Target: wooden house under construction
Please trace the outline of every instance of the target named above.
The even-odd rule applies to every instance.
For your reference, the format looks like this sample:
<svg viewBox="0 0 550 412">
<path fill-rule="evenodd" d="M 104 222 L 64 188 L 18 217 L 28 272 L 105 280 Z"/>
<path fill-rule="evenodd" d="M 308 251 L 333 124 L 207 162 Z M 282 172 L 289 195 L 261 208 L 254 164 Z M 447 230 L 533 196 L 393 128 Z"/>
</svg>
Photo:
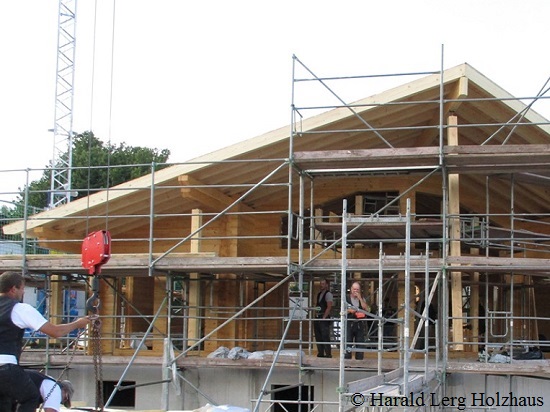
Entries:
<svg viewBox="0 0 550 412">
<path fill-rule="evenodd" d="M 83 405 L 103 404 L 140 409 L 194 409 L 206 403 L 238 405 L 256 411 L 325 411 L 364 410 L 375 393 L 388 400 L 430 394 L 431 403 L 417 406 L 414 410 L 443 410 L 447 397 L 465 397 L 467 407 L 495 407 L 497 411 L 538 411 L 548 389 L 549 365 L 543 358 L 550 339 L 550 305 L 547 300 L 550 265 L 550 123 L 533 110 L 537 99 L 515 98 L 468 64 L 409 76 L 407 83 L 350 104 L 332 90 L 332 81 L 357 81 L 353 78 L 319 79 L 295 57 L 292 124 L 189 161 L 161 168 L 151 164 L 151 174 L 5 225 L 3 234 L 17 236 L 52 253 L 1 256 L 1 269 L 24 271 L 31 285 L 45 289 L 50 316 L 63 321 L 66 290 L 74 290 L 97 299 L 101 323 L 98 337 L 86 332 L 76 339 L 45 340 L 25 348 L 24 362 L 64 371 L 78 388 L 75 397 Z M 359 281 L 370 304 L 362 361 L 344 359 L 347 303 L 343 298 L 352 281 Z M 313 329 L 319 280 L 329 278 L 335 299 L 332 334 L 333 359 L 317 358 Z M 109 233 L 112 256 L 98 271 L 89 273 L 81 266 L 82 241 L 91 233 Z M 300 86 L 314 83 L 331 97 L 330 103 L 299 106 Z M 470 394 L 483 392 L 487 399 L 499 391 L 519 398 L 523 405 L 491 405 Z M 358 393 L 365 402 L 354 405 Z"/>
</svg>

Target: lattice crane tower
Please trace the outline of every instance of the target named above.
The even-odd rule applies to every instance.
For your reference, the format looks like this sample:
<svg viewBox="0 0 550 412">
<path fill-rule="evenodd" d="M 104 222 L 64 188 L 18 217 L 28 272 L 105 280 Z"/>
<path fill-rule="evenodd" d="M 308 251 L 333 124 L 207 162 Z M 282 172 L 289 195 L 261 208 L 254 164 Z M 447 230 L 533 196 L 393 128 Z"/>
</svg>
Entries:
<svg viewBox="0 0 550 412">
<path fill-rule="evenodd" d="M 74 72 L 76 36 L 76 10 L 77 0 L 59 0 L 56 77 L 54 121 L 53 135 L 54 133 L 54 141 L 53 156 L 51 162 L 51 184 L 49 200 L 49 208 L 70 202 L 71 196 L 71 181 L 73 122 Z"/>
</svg>

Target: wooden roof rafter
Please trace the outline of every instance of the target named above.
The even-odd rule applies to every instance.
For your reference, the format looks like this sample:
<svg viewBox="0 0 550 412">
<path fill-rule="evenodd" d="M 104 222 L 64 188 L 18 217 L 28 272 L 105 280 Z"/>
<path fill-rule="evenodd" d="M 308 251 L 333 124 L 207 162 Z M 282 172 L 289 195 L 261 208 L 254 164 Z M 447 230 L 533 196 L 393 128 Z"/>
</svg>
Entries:
<svg viewBox="0 0 550 412">
<path fill-rule="evenodd" d="M 266 155 L 269 151 L 270 158 L 262 159 L 264 158 L 250 159 L 244 157 L 241 159 L 235 158 L 225 162 L 220 162 L 210 168 L 195 172 L 191 175 L 206 185 L 215 183 L 218 186 L 227 185 L 228 189 L 224 188 L 224 193 L 228 192 L 232 189 L 228 187 L 243 181 L 242 171 L 244 166 L 246 166 L 252 175 L 256 171 L 260 172 L 265 170 L 266 166 L 272 164 L 282 162 L 278 157 L 272 158 L 273 153 L 268 149 L 261 155 Z M 247 183 L 250 180 L 246 179 Z"/>
<path fill-rule="evenodd" d="M 485 195 L 487 188 L 485 180 L 480 180 L 476 175 L 465 175 L 461 177 L 461 187 L 468 187 L 468 192 L 461 191 L 460 200 L 460 204 L 472 213 L 480 213 L 485 214 L 487 200 Z M 491 207 L 489 216 L 491 223 L 506 227 L 510 225 L 510 184 L 495 185 L 491 182 L 491 190 L 489 194 Z M 518 199 L 531 199 L 525 194 L 519 195 Z M 517 223 L 518 227 L 525 228 L 523 223 Z M 517 210 L 514 213 L 526 213 Z M 517 206 L 517 208 L 522 208 L 525 206 Z"/>
<path fill-rule="evenodd" d="M 415 139 L 413 143 L 414 146 L 434 146 L 438 145 L 438 139 L 440 132 L 440 127 L 435 128 L 431 127 L 423 130 Z M 429 122 L 430 125 L 439 125 L 439 113 L 434 113 L 432 118 Z"/>
<path fill-rule="evenodd" d="M 225 194 L 217 188 L 210 187 L 189 175 L 183 175 L 185 176 L 180 176 L 179 181 L 182 185 L 180 192 L 182 197 L 192 199 L 198 202 L 201 206 L 201 210 L 213 212 L 224 210 L 237 200 Z M 243 211 L 253 211 L 254 209 L 250 207 L 244 202 L 239 202 L 239 208 Z"/>
<path fill-rule="evenodd" d="M 461 133 L 465 131 L 478 129 L 483 131 L 483 137 L 480 141 L 484 144 L 501 144 L 506 141 L 509 144 L 541 144 L 541 139 L 548 140 L 548 130 L 545 130 L 545 125 L 540 123 L 548 122 L 524 106 L 517 113 L 509 106 L 500 101 L 493 98 L 485 99 L 480 96 L 479 101 L 472 100 L 466 105 L 461 106 L 457 113 L 467 120 L 462 127 Z M 532 120 L 528 119 L 532 116 Z"/>
<path fill-rule="evenodd" d="M 225 174 L 225 167 L 220 167 L 214 174 L 206 173 L 198 173 L 192 176 L 206 186 L 210 185 L 210 182 L 216 182 L 216 188 L 223 191 L 224 195 L 234 198 L 238 197 L 258 183 L 252 180 L 251 176 L 258 176 L 266 173 L 266 163 L 262 162 L 248 162 L 245 169 L 250 173 L 245 176 L 241 176 L 237 180 L 237 176 L 231 181 Z M 248 199 L 253 199 L 261 192 L 267 188 L 271 191 L 278 191 L 280 187 L 286 189 L 286 185 L 288 178 L 288 169 L 282 169 L 270 177 L 269 181 L 259 186 L 251 193 L 247 197 L 247 202 L 249 206 L 255 202 Z M 269 167 L 275 167 L 275 162 L 269 162 Z M 286 161 L 277 160 L 277 166 Z M 241 170 L 241 174 L 244 163 L 240 164 Z M 220 188 L 217 186 L 225 186 L 227 187 Z M 227 172 L 230 174 L 231 170 Z"/>
<path fill-rule="evenodd" d="M 550 172 L 546 173 L 544 171 L 540 172 L 521 172 L 515 174 L 515 181 L 523 183 L 527 185 L 535 185 L 539 187 L 546 187 L 550 186 Z M 497 175 L 494 177 L 499 178 L 508 179 L 508 174 L 503 173 L 502 175 Z"/>
<path fill-rule="evenodd" d="M 502 175 L 495 176 L 491 181 L 492 190 L 495 192 L 508 192 L 507 198 L 510 199 L 512 192 L 515 199 L 514 213 L 521 214 L 536 214 L 547 209 L 548 207 L 548 203 L 546 199 L 546 193 L 547 189 L 525 184 L 520 180 L 516 179 L 517 173 L 512 174 L 508 174 L 507 179 Z M 522 199 L 529 199 L 529 202 L 520 202 Z"/>
<path fill-rule="evenodd" d="M 387 148 L 387 145 L 377 141 L 376 137 L 373 135 L 375 131 L 382 134 L 384 138 L 394 146 L 401 146 L 410 139 L 408 135 L 415 135 L 422 133 L 421 128 L 426 127 L 429 133 L 433 128 L 438 133 L 439 118 L 433 114 L 434 110 L 438 113 L 439 96 L 437 87 L 406 97 L 400 101 L 394 101 L 390 103 L 373 103 L 362 108 L 356 108 L 358 116 L 352 117 L 317 128 L 312 128 L 307 132 L 313 132 L 312 137 L 318 138 L 322 135 L 321 144 L 316 143 L 316 150 L 320 150 L 323 146 L 327 148 L 333 145 L 337 140 L 340 147 L 345 146 L 352 148 L 365 147 L 364 137 L 370 137 L 369 146 Z M 356 118 L 359 117 L 372 126 L 372 130 L 364 125 Z M 295 150 L 302 150 L 297 143 Z"/>
</svg>

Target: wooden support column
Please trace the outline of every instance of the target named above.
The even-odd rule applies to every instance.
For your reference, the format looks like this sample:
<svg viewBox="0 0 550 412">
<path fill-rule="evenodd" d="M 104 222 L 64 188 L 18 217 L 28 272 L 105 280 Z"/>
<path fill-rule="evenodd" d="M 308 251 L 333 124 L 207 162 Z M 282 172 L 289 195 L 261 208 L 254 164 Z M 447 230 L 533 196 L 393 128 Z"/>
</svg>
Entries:
<svg viewBox="0 0 550 412">
<path fill-rule="evenodd" d="M 188 301 L 189 311 L 188 332 L 189 346 L 193 345 L 200 337 L 200 328 L 201 324 L 199 319 L 200 313 L 199 307 L 201 302 L 200 297 L 201 288 L 198 273 L 190 273 L 189 292 L 189 303 Z M 191 232 L 196 231 L 203 223 L 202 210 L 198 209 L 193 209 L 191 219 Z M 201 233 L 197 233 L 190 241 L 190 253 L 199 253 L 201 248 L 200 239 Z"/>
<path fill-rule="evenodd" d="M 359 216 L 364 214 L 364 195 L 355 195 L 355 211 L 354 215 Z M 355 249 L 363 249 L 363 244 L 359 243 L 355 243 L 350 251 L 351 255 L 350 258 L 356 257 Z M 363 292 L 363 296 L 369 296 L 371 291 L 371 282 L 367 282 L 367 284 L 362 286 Z M 361 272 L 355 272 L 353 276 L 356 279 L 361 279 Z M 369 303 L 371 302 L 366 302 Z"/>
<path fill-rule="evenodd" d="M 51 323 L 58 324 L 62 323 L 63 311 L 63 300 L 62 275 L 52 275 L 51 280 L 51 292 L 50 315 Z"/>
<path fill-rule="evenodd" d="M 323 210 L 319 208 L 315 208 L 314 213 L 315 218 L 314 220 L 315 224 L 322 223 Z M 323 239 L 323 237 L 322 232 L 319 231 L 315 229 L 314 233 L 314 237 L 315 241 L 319 241 Z M 322 244 L 316 243 L 315 242 L 313 248 L 318 251 L 323 249 L 323 248 Z"/>
<path fill-rule="evenodd" d="M 471 321 L 471 326 L 472 342 L 477 343 L 480 341 L 480 336 L 479 319 L 476 318 L 480 316 L 479 309 L 480 305 L 479 284 L 479 279 L 480 277 L 479 272 L 475 272 L 472 277 L 472 283 L 470 291 L 470 316 L 474 318 Z M 474 248 L 470 250 L 470 255 L 475 256 L 479 255 L 479 249 Z M 478 352 L 478 346 L 479 345 L 475 344 L 470 346 L 472 352 Z"/>
<path fill-rule="evenodd" d="M 54 324 L 58 324 L 62 323 L 63 315 L 63 300 L 62 275 L 52 275 L 50 285 L 51 288 L 49 314 L 48 320 Z M 51 338 L 49 343 L 57 343 L 60 342 L 56 339 Z"/>
<path fill-rule="evenodd" d="M 408 302 L 406 302 L 405 284 L 406 281 L 405 276 L 405 272 L 403 271 L 398 273 L 397 307 L 397 316 L 405 319 L 405 315 L 404 304 Z M 414 334 L 415 322 L 415 318 L 413 313 L 410 313 L 409 320 L 409 338 L 403 342 L 406 346 L 410 345 L 411 339 Z M 416 309 L 415 293 L 415 289 L 414 278 L 409 279 L 410 287 L 410 300 L 408 304 L 412 309 Z M 403 328 L 399 326 L 398 331 L 398 336 L 404 339 L 403 332 Z"/>
<path fill-rule="evenodd" d="M 220 274 L 219 279 L 225 279 L 226 283 L 222 283 L 223 293 L 218 296 L 218 305 L 222 307 L 233 308 L 226 312 L 242 307 L 244 302 L 240 300 L 243 290 L 243 286 L 236 274 L 230 274 Z M 239 214 L 229 215 L 226 216 L 227 221 L 226 226 L 226 235 L 232 238 L 227 240 L 227 245 L 224 244 L 223 248 L 219 253 L 223 256 L 237 256 L 241 255 L 240 248 L 242 240 L 239 239 L 243 225 L 243 215 Z M 236 319 L 220 331 L 221 337 L 232 339 L 234 346 L 246 346 L 245 342 L 246 338 L 246 320 Z M 244 204 L 240 203 L 235 206 L 234 211 L 241 212 L 248 209 Z M 222 319 L 217 323 L 220 324 L 226 319 Z M 245 339 L 240 342 L 239 339 Z"/>
<path fill-rule="evenodd" d="M 152 331 L 153 338 L 153 350 L 157 353 L 163 353 L 164 347 L 164 336 L 160 335 L 158 331 L 162 331 L 163 334 L 168 335 L 168 322 L 166 316 L 161 316 L 155 321 L 155 327 Z M 155 276 L 154 279 L 153 313 L 156 313 L 166 296 L 167 280 L 167 276 Z M 169 306 L 167 301 L 163 312 L 169 316 L 168 308 Z"/>
<path fill-rule="evenodd" d="M 533 279 L 531 275 L 526 275 L 526 283 L 528 286 L 528 303 L 527 316 L 531 316 L 531 320 L 528 320 L 529 324 L 529 330 L 530 334 L 529 339 L 534 340 L 538 340 L 540 339 L 539 335 L 537 314 L 536 307 L 535 292 L 534 290 Z"/>
<path fill-rule="evenodd" d="M 362 195 L 356 195 L 355 198 L 355 215 L 360 216 L 364 214 L 364 196 Z"/>
<path fill-rule="evenodd" d="M 235 308 L 240 306 L 239 301 L 239 296 L 238 282 L 235 274 L 229 273 L 225 273 L 216 275 L 217 281 L 210 283 L 210 288 L 214 288 L 209 292 L 209 302 L 206 306 L 212 306 L 216 309 L 206 309 L 205 312 L 207 319 L 205 319 L 205 333 L 209 333 L 226 321 L 230 314 Z M 240 219 L 239 215 L 235 215 L 227 214 L 219 220 L 224 223 L 223 232 L 227 238 L 220 241 L 219 252 L 219 256 L 238 256 Z M 242 321 L 236 320 L 231 322 L 215 333 L 205 343 L 205 350 L 210 353 L 221 346 L 234 346 L 237 340 L 239 326 L 243 325 Z M 233 210 L 238 212 L 242 211 L 239 204 Z"/>
<path fill-rule="evenodd" d="M 449 174 L 449 194 L 448 210 L 450 215 L 453 216 L 450 220 L 450 256 L 457 257 L 461 256 L 460 227 L 460 221 L 458 216 L 460 212 L 459 179 L 459 174 Z M 463 319 L 461 319 L 463 315 L 462 308 L 462 283 L 461 272 L 451 272 L 451 313 L 453 318 L 452 325 L 452 340 L 455 342 L 453 350 L 464 350 L 463 339 Z M 448 117 L 448 146 L 458 146 L 458 139 L 457 116 L 453 114 Z"/>
<path fill-rule="evenodd" d="M 116 340 L 112 338 L 117 334 L 116 326 L 115 309 L 116 305 L 114 292 L 108 284 L 100 278 L 99 283 L 99 295 L 100 299 L 99 314 L 102 321 L 101 326 L 101 333 L 103 338 L 110 338 L 101 340 L 101 348 L 102 354 L 107 354 L 112 355 L 114 351 L 115 347 L 114 347 Z"/>
</svg>

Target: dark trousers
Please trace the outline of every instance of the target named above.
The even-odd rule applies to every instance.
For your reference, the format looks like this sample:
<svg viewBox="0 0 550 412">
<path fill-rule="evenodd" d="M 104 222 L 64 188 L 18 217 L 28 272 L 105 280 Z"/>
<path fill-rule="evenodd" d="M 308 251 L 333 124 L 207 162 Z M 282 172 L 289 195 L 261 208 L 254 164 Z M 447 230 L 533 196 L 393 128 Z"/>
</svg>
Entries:
<svg viewBox="0 0 550 412">
<path fill-rule="evenodd" d="M 3 412 L 9 412 L 7 411 L 13 412 L 16 410 L 17 404 L 13 402 L 10 398 L 0 398 L 0 411 Z"/>
<path fill-rule="evenodd" d="M 11 408 L 7 409 L 11 404 L 10 400 L 17 400 L 18 403 L 17 412 L 35 412 L 40 403 L 40 397 L 39 390 L 26 373 L 23 368 L 18 365 L 9 364 L 5 364 L 0 367 L 0 412 L 11 412 Z"/>
<path fill-rule="evenodd" d="M 345 359 L 351 359 L 352 348 L 358 349 L 362 349 L 364 345 L 365 339 L 365 321 L 357 320 L 351 320 L 347 322 L 346 341 L 346 350 Z M 363 352 L 357 351 L 355 353 L 355 360 L 362 360 L 364 356 Z"/>
<path fill-rule="evenodd" d="M 314 321 L 314 329 L 315 337 L 317 344 L 318 356 L 331 357 L 330 333 L 330 329 L 332 322 L 331 320 L 319 318 Z"/>
</svg>

